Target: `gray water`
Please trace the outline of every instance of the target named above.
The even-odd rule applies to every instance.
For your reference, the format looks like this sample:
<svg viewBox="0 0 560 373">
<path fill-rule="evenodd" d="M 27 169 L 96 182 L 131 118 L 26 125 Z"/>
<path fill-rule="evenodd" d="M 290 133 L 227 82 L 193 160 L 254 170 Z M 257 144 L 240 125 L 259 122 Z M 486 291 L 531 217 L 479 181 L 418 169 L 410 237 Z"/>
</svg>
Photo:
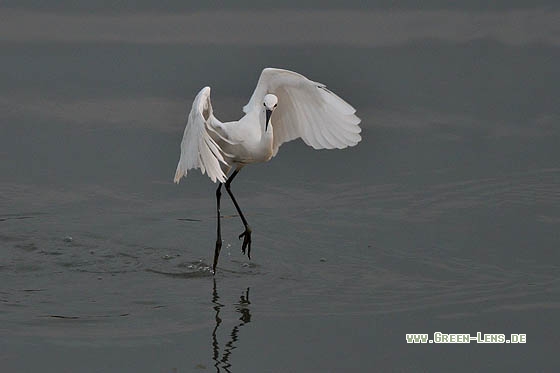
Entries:
<svg viewBox="0 0 560 373">
<path fill-rule="evenodd" d="M 318 15 L 308 1 L 300 3 L 306 18 L 292 5 L 268 16 L 270 37 L 254 30 L 256 16 L 267 15 L 267 2 L 255 11 L 243 7 L 216 12 L 228 25 L 197 31 L 215 11 L 163 1 L 156 9 L 143 1 L 138 9 L 89 6 L 87 1 L 47 8 L 43 2 L 8 2 L 0 11 L 0 249 L 0 368 L 1 372 L 351 372 L 374 371 L 558 371 L 560 288 L 558 254 L 560 239 L 560 69 L 559 12 L 545 4 L 539 9 L 515 8 L 502 1 L 490 10 L 475 6 L 449 10 L 436 1 L 424 8 L 356 5 L 341 10 L 332 2 Z M 262 68 L 268 66 L 290 68 L 324 84 L 356 106 L 362 120 L 363 140 L 357 147 L 338 151 L 315 151 L 298 140 L 284 145 L 270 163 L 244 168 L 231 186 L 254 231 L 252 261 L 240 253 L 242 225 L 225 193 L 222 204 L 224 244 L 216 277 L 209 272 L 215 238 L 215 185 L 195 170 L 177 186 L 172 183 L 187 109 L 199 88 L 210 84 L 215 114 L 222 120 L 238 119 Z M 406 345 L 405 333 L 439 333 L 526 333 L 527 344 Z"/>
</svg>

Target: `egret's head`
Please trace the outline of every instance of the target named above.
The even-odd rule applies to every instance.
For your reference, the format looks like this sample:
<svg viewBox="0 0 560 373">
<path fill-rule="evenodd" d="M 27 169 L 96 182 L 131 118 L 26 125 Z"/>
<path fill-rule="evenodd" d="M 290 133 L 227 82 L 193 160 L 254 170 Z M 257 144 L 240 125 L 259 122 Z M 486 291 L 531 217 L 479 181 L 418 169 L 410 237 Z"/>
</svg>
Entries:
<svg viewBox="0 0 560 373">
<path fill-rule="evenodd" d="M 272 94 L 268 94 L 264 96 L 263 104 L 267 109 L 273 111 L 275 107 L 276 108 L 278 101 L 278 99 L 276 95 Z"/>
<path fill-rule="evenodd" d="M 266 113 L 265 131 L 267 130 L 271 115 L 274 110 L 277 106 L 278 100 L 277 96 L 273 94 L 266 94 L 263 101 L 263 106 L 265 107 Z"/>
</svg>

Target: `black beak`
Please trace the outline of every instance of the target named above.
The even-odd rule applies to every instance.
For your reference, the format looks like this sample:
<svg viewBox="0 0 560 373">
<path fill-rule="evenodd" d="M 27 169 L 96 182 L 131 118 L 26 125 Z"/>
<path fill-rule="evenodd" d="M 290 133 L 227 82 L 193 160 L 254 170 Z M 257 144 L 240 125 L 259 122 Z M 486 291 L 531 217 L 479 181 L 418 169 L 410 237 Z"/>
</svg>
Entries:
<svg viewBox="0 0 560 373">
<path fill-rule="evenodd" d="M 267 130 L 271 115 L 272 115 L 272 110 L 266 109 L 266 115 L 265 132 L 267 131 Z"/>
</svg>

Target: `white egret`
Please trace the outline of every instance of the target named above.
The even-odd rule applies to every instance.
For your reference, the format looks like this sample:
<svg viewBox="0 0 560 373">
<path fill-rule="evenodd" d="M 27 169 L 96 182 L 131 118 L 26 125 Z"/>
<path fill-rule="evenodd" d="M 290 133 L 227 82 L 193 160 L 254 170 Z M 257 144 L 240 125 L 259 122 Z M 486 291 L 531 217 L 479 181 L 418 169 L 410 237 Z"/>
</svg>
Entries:
<svg viewBox="0 0 560 373">
<path fill-rule="evenodd" d="M 196 96 L 189 114 L 181 145 L 181 153 L 174 180 L 177 184 L 190 168 L 198 168 L 209 176 L 213 182 L 219 182 L 216 192 L 217 208 L 217 231 L 213 267 L 215 273 L 222 244 L 220 220 L 220 208 L 221 188 L 223 183 L 232 200 L 246 229 L 239 235 L 239 239 L 243 238 L 242 252 L 250 258 L 251 250 L 251 229 L 230 189 L 231 183 L 240 170 L 248 164 L 268 161 L 277 154 L 279 148 L 283 143 L 300 138 L 308 145 L 316 149 L 339 149 L 355 145 L 361 140 L 359 124 L 361 120 L 355 114 L 356 110 L 349 104 L 329 90 L 323 84 L 312 81 L 297 73 L 283 69 L 267 68 L 262 71 L 255 90 L 248 103 L 243 109 L 245 115 L 239 121 L 221 122 L 214 116 L 210 98 L 210 87 L 204 87 Z"/>
</svg>

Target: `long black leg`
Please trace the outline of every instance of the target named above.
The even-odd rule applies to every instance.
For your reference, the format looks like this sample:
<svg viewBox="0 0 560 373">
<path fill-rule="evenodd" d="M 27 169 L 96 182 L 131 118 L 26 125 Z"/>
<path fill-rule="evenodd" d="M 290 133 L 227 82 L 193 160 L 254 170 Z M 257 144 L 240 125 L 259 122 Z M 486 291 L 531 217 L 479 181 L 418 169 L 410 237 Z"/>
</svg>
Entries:
<svg viewBox="0 0 560 373">
<path fill-rule="evenodd" d="M 231 183 L 235 177 L 238 173 L 240 169 L 236 169 L 230 176 L 227 180 L 225 184 L 226 189 L 232 200 L 236 208 L 245 227 L 245 231 L 239 235 L 239 239 L 244 238 L 242 246 L 242 251 L 244 255 L 247 250 L 248 257 L 250 260 L 251 246 L 251 229 L 247 222 L 247 221 L 242 212 L 234 196 L 231 191 L 230 187 Z"/>
<path fill-rule="evenodd" d="M 216 272 L 216 268 L 222 244 L 221 233 L 221 218 L 220 207 L 221 191 L 222 183 L 219 183 L 218 187 L 216 191 L 217 211 L 217 235 L 216 242 L 214 259 L 213 264 L 213 270 L 215 274 Z"/>
</svg>

